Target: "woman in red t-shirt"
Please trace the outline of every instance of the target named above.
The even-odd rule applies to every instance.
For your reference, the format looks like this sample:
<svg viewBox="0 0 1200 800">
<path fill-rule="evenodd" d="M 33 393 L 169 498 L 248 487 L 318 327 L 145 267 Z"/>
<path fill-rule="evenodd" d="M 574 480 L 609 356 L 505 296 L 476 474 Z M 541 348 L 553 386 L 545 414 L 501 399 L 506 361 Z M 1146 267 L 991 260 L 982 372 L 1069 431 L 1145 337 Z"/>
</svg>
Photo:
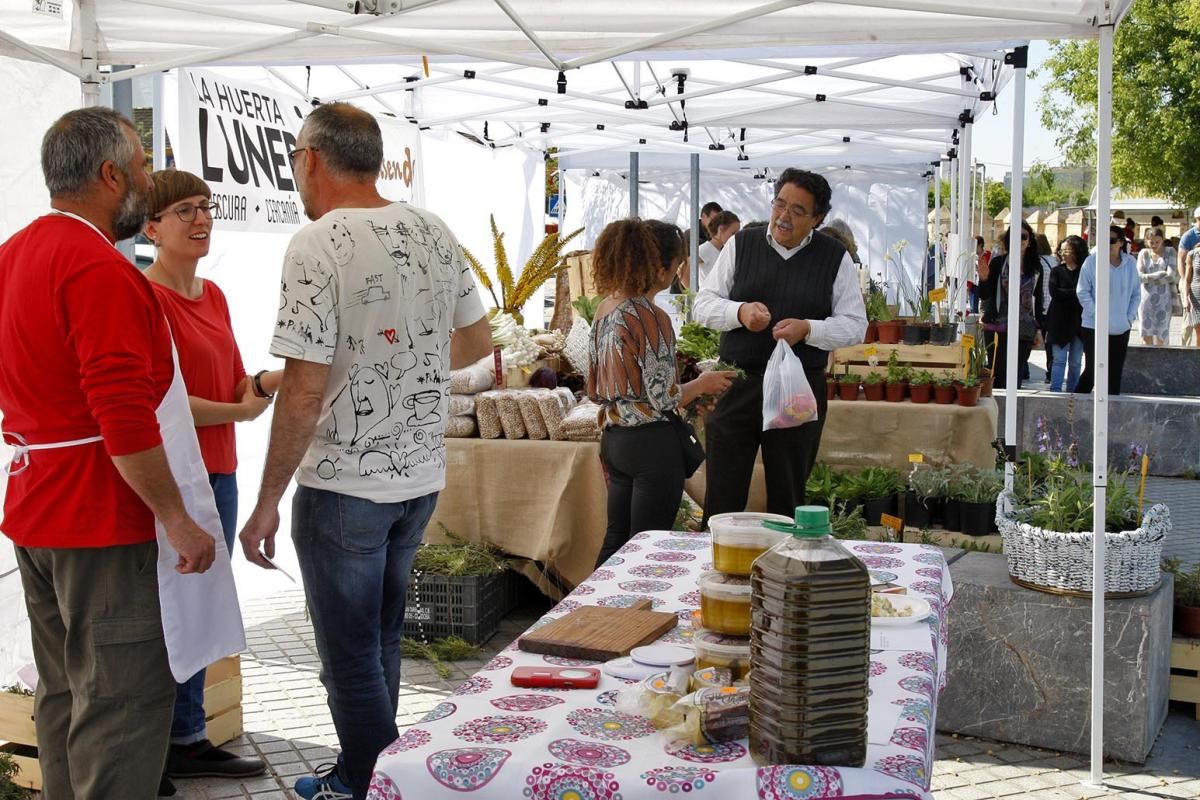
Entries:
<svg viewBox="0 0 1200 800">
<path fill-rule="evenodd" d="M 156 248 L 157 258 L 145 271 L 165 312 L 176 347 L 202 454 L 212 485 L 227 547 L 231 551 L 237 523 L 237 496 L 234 422 L 254 420 L 265 411 L 280 381 L 282 371 L 262 371 L 252 376 L 246 374 L 234 336 L 226 299 L 215 283 L 195 276 L 199 260 L 209 253 L 213 208 L 210 188 L 198 177 L 185 171 L 167 170 L 154 173 L 149 219 L 144 231 Z M 204 670 L 178 686 L 166 774 L 172 777 L 218 776 L 245 777 L 262 773 L 266 768 L 261 760 L 239 757 L 211 745 L 207 738 L 203 702 Z"/>
</svg>

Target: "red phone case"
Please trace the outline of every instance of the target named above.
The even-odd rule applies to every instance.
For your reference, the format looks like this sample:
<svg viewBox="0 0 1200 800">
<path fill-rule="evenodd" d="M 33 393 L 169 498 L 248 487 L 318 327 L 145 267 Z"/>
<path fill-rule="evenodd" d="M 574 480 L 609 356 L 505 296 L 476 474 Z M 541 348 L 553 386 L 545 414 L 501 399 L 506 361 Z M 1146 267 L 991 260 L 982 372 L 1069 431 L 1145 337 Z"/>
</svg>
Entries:
<svg viewBox="0 0 1200 800">
<path fill-rule="evenodd" d="M 537 688 L 570 688 L 592 689 L 598 685 L 600 674 L 599 669 L 584 667 L 548 667 L 518 667 L 511 673 L 511 683 L 515 686 Z"/>
</svg>

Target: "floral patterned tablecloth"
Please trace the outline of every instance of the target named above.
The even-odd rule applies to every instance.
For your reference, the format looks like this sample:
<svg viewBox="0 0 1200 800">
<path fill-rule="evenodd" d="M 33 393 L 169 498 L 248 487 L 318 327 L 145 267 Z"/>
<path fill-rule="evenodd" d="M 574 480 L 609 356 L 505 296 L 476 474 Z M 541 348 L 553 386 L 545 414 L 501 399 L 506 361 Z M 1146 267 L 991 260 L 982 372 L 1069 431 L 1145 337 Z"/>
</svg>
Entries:
<svg viewBox="0 0 1200 800">
<path fill-rule="evenodd" d="M 511 669 L 529 664 L 595 665 L 599 663 L 523 653 L 514 642 L 381 753 L 368 797 L 372 800 L 455 798 L 527 798 L 531 800 L 648 800 L 673 794 L 704 792 L 715 797 L 779 799 L 903 797 L 929 799 L 936 702 L 944 683 L 947 646 L 945 608 L 953 593 L 948 569 L 940 550 L 928 545 L 851 542 L 847 544 L 878 578 L 907 586 L 911 595 L 928 600 L 934 611 L 926 621 L 885 630 L 910 650 L 872 650 L 867 760 L 864 768 L 836 768 L 794 765 L 757 767 L 749 756 L 746 740 L 703 746 L 673 746 L 643 717 L 622 714 L 614 706 L 617 692 L 626 682 L 604 675 L 596 690 L 530 690 L 510 685 Z M 678 612 L 681 624 L 659 641 L 687 644 L 691 636 L 690 614 L 699 604 L 698 575 L 712 566 L 708 533 L 646 532 L 636 537 L 532 627 L 536 628 L 584 604 L 623 607 L 648 597 L 656 610 Z"/>
</svg>

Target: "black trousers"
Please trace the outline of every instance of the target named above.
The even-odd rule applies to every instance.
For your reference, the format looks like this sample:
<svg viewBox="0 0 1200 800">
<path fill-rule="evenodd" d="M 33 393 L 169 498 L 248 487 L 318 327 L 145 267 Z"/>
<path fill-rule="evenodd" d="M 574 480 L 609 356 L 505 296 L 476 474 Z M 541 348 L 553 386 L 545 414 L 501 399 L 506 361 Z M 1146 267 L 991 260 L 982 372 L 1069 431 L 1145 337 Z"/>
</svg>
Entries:
<svg viewBox="0 0 1200 800">
<path fill-rule="evenodd" d="M 1122 377 L 1130 336 L 1130 330 L 1120 335 L 1109 335 L 1109 370 L 1108 389 L 1109 395 L 1120 395 Z M 1083 343 L 1085 365 L 1076 388 L 1076 393 L 1087 394 L 1093 392 L 1095 377 L 1095 330 L 1084 327 L 1080 329 L 1080 337 Z"/>
<path fill-rule="evenodd" d="M 989 357 L 993 359 L 992 367 L 994 379 L 994 388 L 1006 388 L 1007 380 L 1007 355 L 1008 337 L 1006 333 L 995 333 L 997 344 L 994 354 L 990 346 L 988 351 Z M 1019 372 L 1017 384 L 1018 390 L 1028 374 L 1028 361 L 1030 357 L 1033 343 L 1033 339 L 1018 339 L 1018 368 Z"/>
<path fill-rule="evenodd" d="M 751 376 L 735 382 L 705 422 L 706 474 L 705 521 L 718 514 L 745 511 L 756 458 L 761 445 L 765 474 L 768 512 L 793 517 L 796 506 L 805 504 L 805 485 L 816 459 L 827 409 L 824 369 L 805 370 L 806 377 L 816 396 L 818 408 L 818 420 L 793 428 L 763 431 L 762 405 L 763 401 L 762 376 Z"/>
<path fill-rule="evenodd" d="M 671 530 L 681 501 L 685 477 L 682 449 L 678 434 L 670 422 L 657 422 L 635 427 L 608 427 L 601 436 L 601 457 L 608 474 L 607 526 L 604 540 L 596 564 L 597 568 L 625 544 L 633 534 L 648 530 Z"/>
</svg>

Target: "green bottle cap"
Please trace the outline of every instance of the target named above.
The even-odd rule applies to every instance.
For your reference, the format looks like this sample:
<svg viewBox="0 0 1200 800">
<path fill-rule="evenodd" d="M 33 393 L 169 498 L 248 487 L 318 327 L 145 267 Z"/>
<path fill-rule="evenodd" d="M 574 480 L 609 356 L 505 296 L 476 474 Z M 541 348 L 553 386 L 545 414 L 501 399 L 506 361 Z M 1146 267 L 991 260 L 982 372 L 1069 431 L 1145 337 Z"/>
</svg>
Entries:
<svg viewBox="0 0 1200 800">
<path fill-rule="evenodd" d="M 773 530 L 788 533 L 796 537 L 818 537 L 832 534 L 829 509 L 822 506 L 798 506 L 795 510 L 793 525 L 768 520 L 763 522 L 763 525 Z"/>
</svg>

